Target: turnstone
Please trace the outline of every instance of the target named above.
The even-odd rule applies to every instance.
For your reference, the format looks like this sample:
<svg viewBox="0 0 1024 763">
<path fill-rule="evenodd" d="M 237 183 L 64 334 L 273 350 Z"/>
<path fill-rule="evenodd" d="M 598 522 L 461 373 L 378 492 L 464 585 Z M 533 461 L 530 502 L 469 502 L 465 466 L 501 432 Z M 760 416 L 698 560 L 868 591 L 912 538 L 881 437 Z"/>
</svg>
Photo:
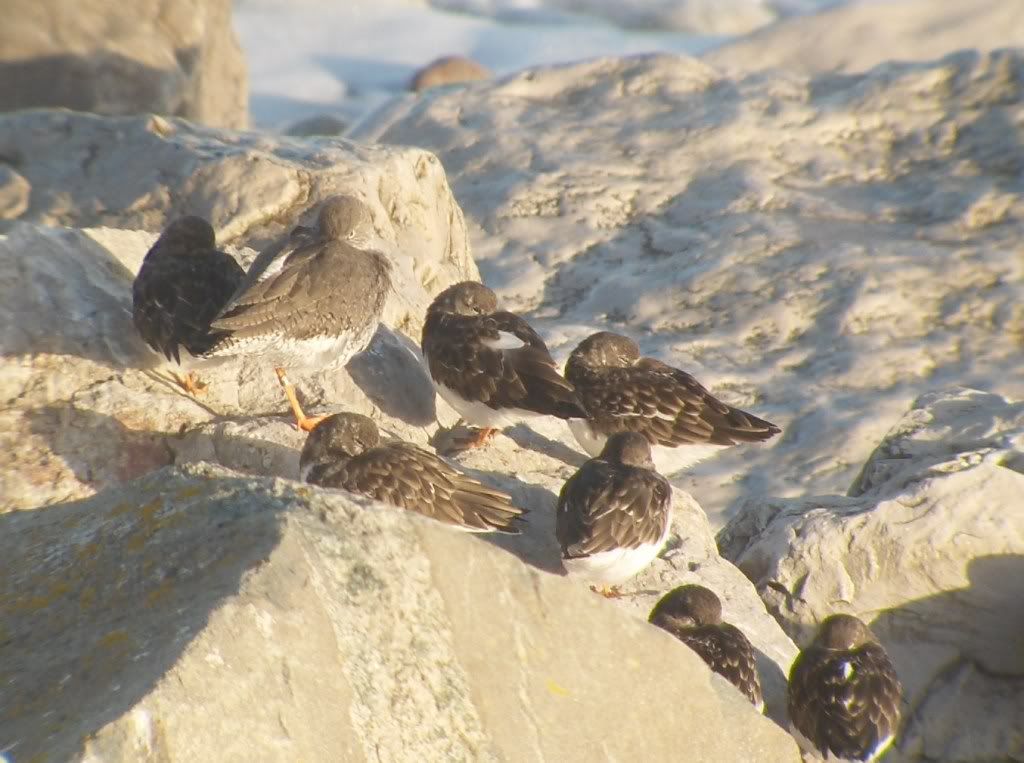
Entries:
<svg viewBox="0 0 1024 763">
<path fill-rule="evenodd" d="M 894 741 L 900 717 L 901 686 L 889 657 L 872 632 L 862 621 L 852 615 L 838 614 L 827 618 L 822 622 L 812 643 L 799 654 L 791 667 L 788 685 L 788 705 L 792 732 L 802 749 L 827 761 L 874 761 L 883 754 Z"/>
<path fill-rule="evenodd" d="M 668 537 L 671 517 L 671 488 L 668 482 L 654 470 L 649 442 L 641 435 L 629 431 L 610 436 L 600 455 L 586 462 L 563 486 L 558 499 L 556 511 L 556 537 L 561 548 L 563 565 L 568 573 L 601 585 L 604 595 L 616 595 L 614 587 L 635 575 L 655 558 Z"/>
<path fill-rule="evenodd" d="M 752 702 L 760 713 L 764 711 L 764 703 L 754 651 L 750 642 L 738 628 L 722 620 L 722 609 L 719 597 L 707 587 L 692 584 L 678 587 L 663 596 L 650 613 L 649 622 L 669 632 L 697 653 L 710 669 L 730 682 Z"/>
<path fill-rule="evenodd" d="M 410 443 L 399 441 L 381 443 L 377 427 L 371 419 L 353 412 L 326 416 L 310 431 L 300 456 L 300 477 L 307 482 L 324 487 L 340 488 L 409 510 L 467 531 L 519 534 L 516 523 L 525 511 L 512 505 L 510 496 L 464 475 L 437 456 Z"/>
<path fill-rule="evenodd" d="M 211 324 L 224 334 L 207 355 L 261 355 L 273 364 L 301 429 L 310 430 L 317 420 L 304 415 L 285 368 L 316 369 L 343 364 L 367 346 L 379 323 L 391 282 L 391 263 L 383 253 L 373 227 L 370 210 L 362 201 L 350 196 L 335 196 L 326 200 L 319 211 L 317 233 L 300 226 L 293 231 L 289 246 L 256 259 L 240 289 Z"/>
<path fill-rule="evenodd" d="M 208 221 L 196 216 L 185 216 L 172 221 L 149 250 L 133 283 L 133 324 L 148 345 L 185 369 L 185 374 L 174 374 L 182 387 L 193 394 L 201 391 L 204 385 L 198 381 L 193 370 L 199 363 L 198 358 L 210 350 L 221 338 L 221 332 L 211 330 L 210 323 L 239 286 L 244 276 L 243 268 L 229 255 L 216 249 L 215 233 Z"/>
<path fill-rule="evenodd" d="M 428 308 L 422 334 L 422 349 L 435 387 L 442 398 L 470 425 L 481 428 L 475 438 L 464 445 L 471 447 L 485 444 L 499 429 L 524 420 L 544 415 L 567 419 L 587 416 L 572 386 L 561 376 L 542 338 L 519 315 L 499 310 L 495 293 L 481 283 L 468 281 L 453 285 L 438 294 Z"/>
<path fill-rule="evenodd" d="M 764 441 L 781 431 L 776 425 L 719 401 L 691 375 L 652 358 L 641 357 L 638 345 L 627 337 L 609 332 L 598 332 L 586 338 L 573 350 L 566 364 L 566 377 L 574 386 L 584 406 L 590 413 L 590 418 L 570 420 L 569 425 L 581 447 L 592 457 L 600 453 L 610 434 L 626 431 L 642 433 L 652 444 L 655 462 L 667 472 L 698 462 L 724 447 L 739 443 Z"/>
</svg>

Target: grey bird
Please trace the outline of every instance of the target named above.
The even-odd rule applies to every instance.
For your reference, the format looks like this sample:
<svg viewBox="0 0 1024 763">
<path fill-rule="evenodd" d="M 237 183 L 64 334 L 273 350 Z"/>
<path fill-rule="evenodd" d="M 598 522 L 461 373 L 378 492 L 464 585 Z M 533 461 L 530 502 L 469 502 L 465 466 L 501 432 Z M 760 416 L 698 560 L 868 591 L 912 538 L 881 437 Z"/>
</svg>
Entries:
<svg viewBox="0 0 1024 763">
<path fill-rule="evenodd" d="M 750 700 L 760 713 L 764 711 L 764 702 L 754 649 L 745 635 L 735 626 L 722 620 L 722 608 L 720 599 L 714 592 L 703 586 L 692 584 L 677 587 L 663 596 L 651 611 L 648 621 L 670 633 L 697 653 L 710 669 L 725 678 Z"/>
<path fill-rule="evenodd" d="M 333 196 L 321 204 L 315 233 L 301 225 L 293 231 L 287 246 L 261 254 L 250 268 L 241 286 L 211 325 L 222 334 L 220 340 L 209 350 L 208 355 L 259 355 L 273 365 L 293 409 L 299 427 L 308 431 L 318 419 L 305 416 L 285 369 L 318 369 L 346 364 L 351 357 L 366 348 L 379 323 L 391 285 L 392 264 L 374 230 L 370 210 L 363 202 L 351 196 Z"/>
<path fill-rule="evenodd" d="M 563 565 L 570 576 L 579 577 L 601 586 L 594 589 L 606 596 L 619 596 L 616 586 L 634 576 L 654 559 L 666 541 L 671 523 L 671 488 L 668 482 L 654 470 L 649 443 L 642 435 L 625 431 L 610 437 L 600 455 L 586 462 L 563 486 L 556 505 L 556 538 L 560 546 Z"/>
<path fill-rule="evenodd" d="M 787 699 L 792 732 L 803 750 L 829 761 L 875 761 L 894 743 L 899 723 L 902 688 L 890 658 L 868 626 L 853 615 L 837 614 L 824 619 L 811 644 L 798 655 L 790 670 Z"/>
<path fill-rule="evenodd" d="M 211 322 L 236 290 L 244 277 L 244 271 L 234 258 L 216 248 L 215 232 L 209 222 L 198 216 L 185 216 L 172 221 L 149 250 L 133 283 L 133 322 L 139 334 L 148 345 L 179 365 L 187 373 L 175 375 L 180 385 L 194 395 L 206 387 L 197 379 L 194 369 L 202 365 L 201 357 L 222 339 L 223 334 L 211 328 Z"/>
<path fill-rule="evenodd" d="M 765 441 L 781 431 L 778 426 L 718 400 L 691 375 L 655 359 L 641 356 L 638 345 L 630 338 L 610 332 L 598 332 L 584 339 L 571 353 L 564 372 L 590 415 L 585 419 L 570 421 L 569 425 L 581 447 L 592 456 L 600 452 L 610 435 L 625 431 L 639 432 L 652 444 L 655 463 L 668 472 L 695 463 L 724 447 L 740 443 Z"/>
<path fill-rule="evenodd" d="M 376 424 L 367 417 L 352 412 L 326 416 L 310 431 L 300 456 L 300 475 L 306 482 L 324 487 L 339 488 L 408 510 L 467 531 L 519 534 L 517 524 L 526 512 L 513 505 L 508 494 L 487 486 L 458 471 L 439 457 L 413 444 L 397 440 L 382 442 Z"/>
</svg>

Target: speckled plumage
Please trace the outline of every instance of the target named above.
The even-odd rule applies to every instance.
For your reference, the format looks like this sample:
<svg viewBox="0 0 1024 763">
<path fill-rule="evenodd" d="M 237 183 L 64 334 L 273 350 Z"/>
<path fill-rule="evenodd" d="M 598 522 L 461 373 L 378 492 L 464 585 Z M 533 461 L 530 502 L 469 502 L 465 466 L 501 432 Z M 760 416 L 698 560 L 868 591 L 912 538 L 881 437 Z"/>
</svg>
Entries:
<svg viewBox="0 0 1024 763">
<path fill-rule="evenodd" d="M 242 280 L 245 271 L 230 255 L 217 250 L 214 230 L 206 220 L 195 216 L 185 216 L 171 222 L 147 253 L 133 284 L 133 322 L 140 335 L 147 344 L 170 360 L 181 363 L 183 351 L 192 356 L 202 356 L 222 338 L 222 333 L 211 329 L 210 323 L 232 295 Z"/>
<path fill-rule="evenodd" d="M 525 511 L 512 505 L 510 496 L 499 490 L 488 487 L 457 470 L 437 456 L 413 444 L 401 441 L 380 442 L 379 432 L 373 421 L 359 414 L 345 413 L 329 416 L 317 425 L 309 435 L 300 456 L 300 474 L 305 481 L 324 487 L 340 488 L 390 504 L 472 532 L 496 531 L 513 534 L 519 533 L 516 524 Z"/>
<path fill-rule="evenodd" d="M 763 711 L 764 703 L 754 650 L 749 640 L 737 627 L 722 621 L 721 602 L 716 594 L 706 587 L 691 584 L 677 587 L 663 596 L 649 614 L 649 622 L 670 633 L 697 653 L 710 669 L 722 676 L 731 683 L 751 701 L 759 711 Z"/>
<path fill-rule="evenodd" d="M 889 657 L 870 629 L 856 617 L 841 614 L 831 616 L 822 622 L 812 643 L 799 654 L 791 667 L 788 686 L 788 707 L 794 735 L 805 749 L 827 760 L 854 761 L 874 761 L 893 743 L 899 725 L 902 688 Z"/>
<path fill-rule="evenodd" d="M 391 284 L 391 264 L 382 252 L 360 248 L 369 240 L 365 232 L 372 227 L 369 211 L 362 202 L 344 195 L 327 199 L 320 210 L 316 234 L 301 226 L 294 230 L 288 246 L 256 260 L 246 277 L 245 282 L 212 325 L 225 335 L 210 351 L 209 355 L 238 354 L 262 356 L 276 366 L 309 368 L 344 364 L 350 357 L 366 347 L 380 319 Z"/>
<path fill-rule="evenodd" d="M 422 350 L 438 393 L 470 424 L 477 426 L 502 426 L 536 415 L 549 415 L 564 419 L 586 416 L 571 385 L 561 376 L 542 338 L 519 315 L 497 310 L 497 299 L 490 289 L 476 282 L 461 282 L 439 293 L 428 309 L 422 335 Z"/>
<path fill-rule="evenodd" d="M 563 486 L 556 506 L 556 537 L 561 549 L 563 564 L 569 573 L 606 585 L 616 585 L 631 577 L 653 560 L 667 538 L 671 517 L 671 488 L 668 482 L 654 470 L 648 441 L 637 433 L 621 433 L 610 438 L 600 456 L 586 462 Z"/>
<path fill-rule="evenodd" d="M 572 422 L 572 428 L 581 446 L 593 456 L 600 450 L 609 435 L 630 430 L 642 434 L 655 446 L 692 449 L 699 458 L 710 454 L 713 449 L 745 442 L 763 442 L 781 431 L 778 426 L 719 401 L 690 374 L 651 358 L 642 357 L 636 343 L 626 337 L 609 332 L 599 332 L 582 341 L 571 354 L 566 365 L 566 377 L 574 386 L 584 406 L 590 414 L 586 421 Z"/>
</svg>

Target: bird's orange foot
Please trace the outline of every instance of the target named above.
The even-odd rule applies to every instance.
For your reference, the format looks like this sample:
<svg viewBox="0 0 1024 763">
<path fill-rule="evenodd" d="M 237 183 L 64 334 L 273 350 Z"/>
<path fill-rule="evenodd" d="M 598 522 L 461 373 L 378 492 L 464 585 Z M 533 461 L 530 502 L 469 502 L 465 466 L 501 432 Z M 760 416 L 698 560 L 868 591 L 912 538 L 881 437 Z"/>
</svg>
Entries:
<svg viewBox="0 0 1024 763">
<path fill-rule="evenodd" d="M 200 380 L 195 373 L 191 371 L 183 374 L 175 373 L 175 378 L 178 384 L 189 394 L 193 396 L 198 396 L 205 395 L 208 385 Z"/>
<path fill-rule="evenodd" d="M 611 586 L 603 585 L 599 587 L 591 584 L 590 589 L 594 592 L 608 599 L 616 599 L 621 598 L 625 595 L 618 586 Z"/>
<path fill-rule="evenodd" d="M 444 454 L 453 454 L 484 446 L 493 439 L 500 430 L 496 428 L 484 428 L 480 429 L 466 428 L 458 434 L 454 428 L 444 436 L 443 441 L 439 444 L 438 451 Z"/>
<path fill-rule="evenodd" d="M 315 416 L 304 416 L 296 421 L 296 426 L 299 430 L 309 432 L 313 430 L 320 422 L 327 418 L 327 415 Z"/>
</svg>

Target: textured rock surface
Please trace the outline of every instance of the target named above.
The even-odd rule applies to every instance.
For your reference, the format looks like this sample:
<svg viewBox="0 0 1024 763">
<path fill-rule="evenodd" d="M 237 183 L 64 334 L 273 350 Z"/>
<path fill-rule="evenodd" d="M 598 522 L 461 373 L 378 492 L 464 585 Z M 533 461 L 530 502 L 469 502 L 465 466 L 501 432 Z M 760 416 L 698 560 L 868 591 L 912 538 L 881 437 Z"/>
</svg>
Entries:
<svg viewBox="0 0 1024 763">
<path fill-rule="evenodd" d="M 0 29 L 0 111 L 39 107 L 61 107 L 114 115 L 150 112 L 182 117 L 205 124 L 237 128 L 245 127 L 248 120 L 248 91 L 245 59 L 231 27 L 231 0 L 176 0 L 158 3 L 142 0 L 113 5 L 103 0 L 92 0 L 76 3 L 72 14 L 63 0 L 7 0 L 4 7 L 4 23 Z"/>
<path fill-rule="evenodd" d="M 245 479 L 217 468 L 196 466 L 183 471 L 163 470 L 91 500 L 1 516 L 0 549 L 9 572 L 0 578 L 1 744 L 19 759 L 85 757 L 92 760 L 190 760 L 216 752 L 219 760 L 584 760 L 607 759 L 759 761 L 799 760 L 792 740 L 672 638 L 565 582 L 529 569 L 486 541 L 330 492 L 279 481 Z"/>
<path fill-rule="evenodd" d="M 469 58 L 461 56 L 446 56 L 437 59 L 426 65 L 415 73 L 410 82 L 409 89 L 415 91 L 419 91 L 436 86 L 488 79 L 493 75 L 487 68 Z"/>
<path fill-rule="evenodd" d="M 841 4 L 812 15 L 792 17 L 712 50 L 701 58 L 715 66 L 732 71 L 749 71 L 767 68 L 778 68 L 809 73 L 828 71 L 860 72 L 887 61 L 932 60 L 965 48 L 983 51 L 1024 46 L 1024 4 L 1002 0 L 959 0 L 955 3 L 936 3 L 931 0 L 904 0 L 888 3 L 860 0 Z"/>
<path fill-rule="evenodd" d="M 1018 373 L 1024 333 L 1024 257 L 1019 233 L 1024 222 L 1024 55 L 1005 51 L 991 56 L 959 54 L 931 64 L 882 66 L 862 76 L 803 77 L 768 72 L 728 78 L 698 61 L 666 56 L 598 61 L 526 72 L 452 92 L 425 94 L 400 118 L 365 128 L 386 142 L 417 143 L 438 152 L 472 228 L 475 257 L 485 278 L 511 306 L 525 311 L 562 359 L 583 335 L 602 328 L 633 334 L 644 352 L 686 368 L 722 397 L 781 425 L 784 434 L 765 447 L 734 448 L 679 477 L 719 528 L 745 495 L 809 495 L 844 491 L 884 433 L 919 394 L 947 384 L 966 384 L 1024 398 L 1024 378 Z"/>
<path fill-rule="evenodd" d="M 854 612 L 867 619 L 892 655 L 906 690 L 906 721 L 896 760 L 979 760 L 1016 759 L 1024 754 L 1024 731 L 1018 722 L 1024 712 L 1024 612 L 1019 585 L 1024 573 L 1024 515 L 1017 509 L 1024 486 L 1024 404 L 976 390 L 961 389 L 923 396 L 877 448 L 849 495 L 786 499 L 752 498 L 720 535 L 722 550 L 753 580 L 764 599 L 800 644 L 816 623 L 835 611 Z"/>
</svg>

